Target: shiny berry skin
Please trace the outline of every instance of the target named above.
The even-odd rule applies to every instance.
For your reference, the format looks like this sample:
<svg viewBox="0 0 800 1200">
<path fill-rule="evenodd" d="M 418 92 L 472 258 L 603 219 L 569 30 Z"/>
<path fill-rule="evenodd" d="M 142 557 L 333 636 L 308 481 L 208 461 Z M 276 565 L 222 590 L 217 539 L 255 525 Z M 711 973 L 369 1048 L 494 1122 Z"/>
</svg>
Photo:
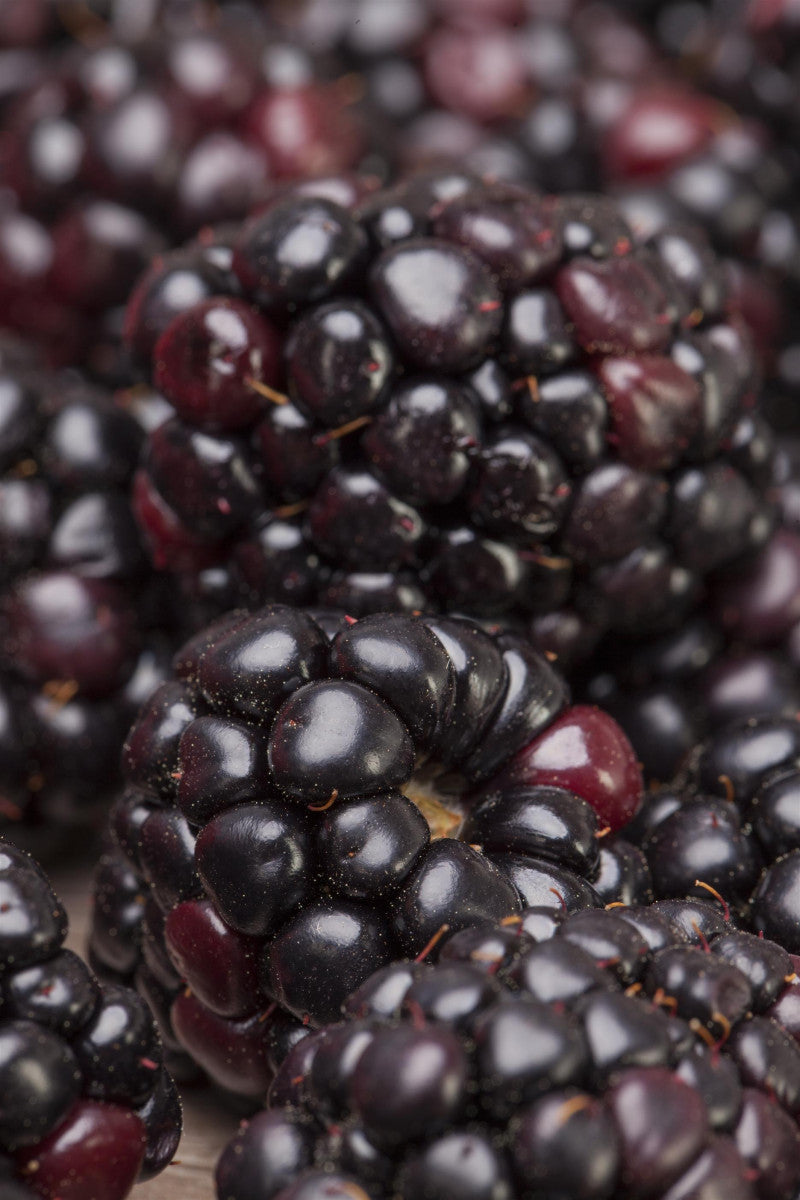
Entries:
<svg viewBox="0 0 800 1200">
<path fill-rule="evenodd" d="M 339 286 L 346 284 L 359 265 L 365 249 L 365 235 L 346 211 L 330 201 L 308 197 L 295 203 L 284 202 L 268 208 L 262 216 L 253 218 L 244 228 L 235 249 L 233 266 L 237 276 L 244 288 L 255 296 L 270 311 L 280 314 L 299 302 L 323 300 Z"/>
<path fill-rule="evenodd" d="M 486 267 L 473 255 L 433 241 L 421 240 L 383 252 L 373 267 L 371 282 L 373 292 L 391 331 L 406 357 L 418 368 L 453 372 L 466 369 L 477 364 L 499 331 L 501 307 L 499 294 Z"/>
<path fill-rule="evenodd" d="M 137 1180 L 157 1175 L 172 1159 L 181 1134 L 181 1110 L 173 1082 L 162 1065 L 161 1044 L 153 1017 L 142 999 L 134 991 L 113 984 L 101 985 L 82 960 L 62 946 L 68 931 L 62 908 L 34 859 L 0 839 L 0 1114 L 0 1189 L 13 1200 L 18 1196 L 67 1197 L 72 1200 L 91 1194 L 101 1200 L 124 1200 Z"/>
<path fill-rule="evenodd" d="M 394 607 L 546 622 L 569 616 L 592 625 L 592 637 L 571 639 L 575 667 L 605 632 L 645 635 L 680 622 L 702 597 L 705 578 L 766 547 L 775 517 L 765 490 L 775 449 L 761 430 L 755 350 L 728 291 L 721 265 L 700 234 L 670 225 L 640 236 L 615 203 L 603 197 L 544 197 L 525 185 L 491 181 L 443 165 L 411 173 L 383 192 L 334 180 L 280 189 L 247 221 L 166 256 L 144 278 L 128 306 L 127 341 L 155 384 L 175 399 L 176 418 L 152 432 L 137 490 L 136 513 L 153 558 L 193 585 L 208 566 L 231 570 L 235 602 L 311 601 L 361 615 Z M 263 378 L 248 366 L 249 338 L 227 366 L 238 393 L 231 421 L 194 404 L 218 368 L 203 323 L 221 310 L 273 329 L 281 345 Z M 293 520 L 293 554 L 263 543 L 263 531 Z M 179 386 L 167 379 L 171 320 L 175 361 L 183 364 Z M 179 351 L 192 330 L 192 361 Z"/>
<path fill-rule="evenodd" d="M 154 978 L 166 994 L 158 1003 L 170 1049 L 180 1047 L 224 1089 L 252 1096 L 263 1091 L 301 1030 L 335 1019 L 344 999 L 372 969 L 406 955 L 424 957 L 443 934 L 493 921 L 515 921 L 522 902 L 535 893 L 550 910 L 599 905 L 591 883 L 599 868 L 595 771 L 633 807 L 633 781 L 614 767 L 624 741 L 607 719 L 601 737 L 563 751 L 564 786 L 523 786 L 505 780 L 503 771 L 569 714 L 580 724 L 582 709 L 569 709 L 567 688 L 557 673 L 522 637 L 488 633 L 468 619 L 385 613 L 361 618 L 270 605 L 252 614 L 234 610 L 192 639 L 174 658 L 177 677 L 158 688 L 129 736 L 124 757 L 130 788 L 111 818 L 115 851 L 99 870 L 92 951 L 116 977 L 134 977 L 150 999 Z M 605 887 L 611 903 L 623 894 L 612 879 Z M 566 791 L 569 767 L 579 769 Z"/>
<path fill-rule="evenodd" d="M 640 772 L 626 739 L 620 737 L 618 726 L 603 711 L 585 706 L 575 706 L 564 714 L 517 755 L 501 776 L 510 783 L 562 787 L 573 791 L 589 803 L 601 821 L 613 829 L 619 829 L 631 819 L 639 805 Z M 604 761 L 603 772 L 596 772 L 594 763 Z"/>
<path fill-rule="evenodd" d="M 753 896 L 753 918 L 756 929 L 775 940 L 792 954 L 797 954 L 800 947 L 800 938 L 797 927 L 798 905 L 800 901 L 800 848 L 779 859 L 768 868 Z"/>
<path fill-rule="evenodd" d="M 234 430 L 251 424 L 261 412 L 258 384 L 274 387 L 278 380 L 279 341 L 277 333 L 267 321 L 256 314 L 243 302 L 231 296 L 208 300 L 175 317 L 159 338 L 154 351 L 157 363 L 154 382 L 183 419 L 207 429 Z"/>
<path fill-rule="evenodd" d="M 48 1198 L 57 1194 L 67 1200 L 78 1200 L 89 1192 L 105 1200 L 123 1200 L 137 1179 L 145 1154 L 145 1132 L 143 1122 L 130 1110 L 86 1100 L 77 1104 L 63 1123 L 48 1137 L 26 1154 L 18 1156 L 18 1169 L 23 1179 L 32 1174 L 37 1195 Z"/>
<path fill-rule="evenodd" d="M 462 493 L 468 479 L 473 456 L 471 452 L 477 447 L 480 432 L 475 403 L 469 392 L 452 384 L 431 379 L 412 382 L 393 389 L 384 408 L 363 436 L 362 443 L 371 467 L 398 495 L 412 503 L 449 503 Z"/>
<path fill-rule="evenodd" d="M 486 922 L 446 938 L 433 963 L 404 962 L 380 970 L 347 1000 L 344 1017 L 301 1041 L 280 1069 L 269 1093 L 270 1111 L 260 1114 L 226 1147 L 217 1169 L 218 1195 L 243 1200 L 280 1185 L 280 1198 L 389 1194 L 404 1197 L 523 1200 L 535 1194 L 605 1200 L 618 1196 L 668 1198 L 723 1195 L 749 1200 L 769 1195 L 792 1200 L 800 1138 L 793 1123 L 795 1050 L 779 1065 L 776 1047 L 789 1044 L 785 1031 L 749 1012 L 750 986 L 739 969 L 700 948 L 687 947 L 680 927 L 649 908 L 628 909 L 624 904 L 611 912 L 588 911 L 546 925 L 543 909 L 528 909 L 516 921 Z M 702 1021 L 684 1019 L 680 1012 L 703 994 L 712 1005 L 727 998 L 729 1018 L 714 1010 L 726 1035 L 710 1050 Z M 678 1015 L 654 966 L 667 958 L 699 964 L 676 979 Z M 637 930 L 637 924 L 661 940 L 656 951 Z"/>
<path fill-rule="evenodd" d="M 370 415 L 378 406 L 394 364 L 392 348 L 380 323 L 366 306 L 356 301 L 331 301 L 311 309 L 294 327 L 286 352 L 289 393 L 300 411 L 311 421 L 333 428 L 360 417 Z"/>
</svg>

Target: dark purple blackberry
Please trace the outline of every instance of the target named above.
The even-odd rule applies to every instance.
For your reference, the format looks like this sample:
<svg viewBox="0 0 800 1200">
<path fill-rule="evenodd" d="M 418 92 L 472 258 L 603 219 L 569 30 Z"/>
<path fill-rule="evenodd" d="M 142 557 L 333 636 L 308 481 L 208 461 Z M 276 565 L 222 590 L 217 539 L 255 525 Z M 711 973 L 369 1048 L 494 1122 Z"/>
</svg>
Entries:
<svg viewBox="0 0 800 1200">
<path fill-rule="evenodd" d="M 689 6 L 676 0 L 660 0 L 647 8 L 655 35 L 673 59 L 675 70 L 735 111 L 746 134 L 733 140 L 729 132 L 722 137 L 728 144 L 728 169 L 703 157 L 685 173 L 683 187 L 712 206 L 725 206 L 734 225 L 747 226 L 755 215 L 751 250 L 783 284 L 784 315 L 780 327 L 780 345 L 775 344 L 774 376 L 768 398 L 770 415 L 782 428 L 798 431 L 798 345 L 795 319 L 800 273 L 796 192 L 800 165 L 795 148 L 800 106 L 797 73 L 800 51 L 797 15 L 793 5 L 782 0 L 702 0 Z M 754 288 L 750 301 L 755 320 L 764 330 L 775 323 Z M 764 187 L 752 183 L 757 174 L 780 203 L 765 209 L 754 198 L 755 191 L 764 196 Z M 748 155 L 761 165 L 748 169 L 746 160 Z M 767 159 L 762 152 L 770 145 Z"/>
<path fill-rule="evenodd" d="M 796 171 L 793 148 L 787 154 L 765 126 L 775 125 L 769 112 L 758 113 L 765 125 L 743 118 L 739 80 L 729 90 L 729 109 L 720 104 L 713 68 L 698 73 L 697 58 L 702 57 L 704 4 L 600 5 L 583 0 L 527 5 L 514 0 L 477 0 L 472 4 L 404 5 L 402 17 L 389 22 L 382 0 L 343 0 L 333 9 L 322 0 L 309 0 L 292 8 L 288 18 L 306 45 L 337 50 L 362 81 L 375 121 L 381 117 L 404 165 L 448 159 L 491 176 L 534 184 L 549 191 L 595 190 L 601 185 L 619 192 L 635 221 L 654 231 L 666 222 L 689 219 L 703 223 L 719 250 L 747 258 L 785 278 L 796 274 L 798 235 L 790 188 Z M 743 42 L 739 5 L 720 0 L 720 70 L 740 71 L 745 89 L 757 86 L 753 50 Z M 733 268 L 755 325 L 772 338 L 779 315 L 764 289 L 764 279 L 737 264 Z M 762 55 L 762 91 L 770 93 L 787 58 L 783 44 Z M 752 23 L 759 25 L 794 24 L 777 6 L 765 5 Z M 646 26 L 660 8 L 676 28 L 672 38 Z M 686 66 L 674 60 L 675 40 L 685 41 Z M 794 81 L 780 79 L 777 96 L 794 95 Z M 704 288 L 715 285 L 707 272 Z"/>
<path fill-rule="evenodd" d="M 123 4 L 103 12 L 71 1 L 65 5 L 47 4 L 49 19 L 37 51 L 23 51 L 14 42 L 26 40 L 19 28 L 0 41 L 5 87 L 0 87 L 0 107 L 4 120 L 3 173 L 6 201 L 0 212 L 0 304 L 3 324 L 42 344 L 55 364 L 76 362 L 106 378 L 123 379 L 127 367 L 119 342 L 121 310 L 131 286 L 153 256 L 212 221 L 241 218 L 281 180 L 349 169 L 361 157 L 363 136 L 345 81 L 339 85 L 336 72 L 287 40 L 259 4 L 224 5 L 214 14 L 196 0 L 142 6 Z"/>
<path fill-rule="evenodd" d="M 156 263 L 135 291 L 128 309 L 127 338 L 177 413 L 150 436 L 136 486 L 136 511 L 155 561 L 176 571 L 189 588 L 209 566 L 228 573 L 231 592 L 247 603 L 314 601 L 358 614 L 396 605 L 532 621 L 535 635 L 550 648 L 540 622 L 577 620 L 590 628 L 590 644 L 608 629 L 646 632 L 678 619 L 695 602 L 705 578 L 758 551 L 771 532 L 774 510 L 764 491 L 767 471 L 730 441 L 757 394 L 756 360 L 738 318 L 725 316 L 726 292 L 720 268 L 700 237 L 675 230 L 675 240 L 691 248 L 714 283 L 698 296 L 698 281 L 659 239 L 639 244 L 616 205 L 600 197 L 545 198 L 515 185 L 487 183 L 463 171 L 443 169 L 412 176 L 392 189 L 339 204 L 313 185 L 272 203 L 238 230 L 223 234 L 233 260 L 222 270 L 196 247 Z M 380 222 L 400 206 L 414 219 L 391 238 Z M 187 266 L 194 283 L 179 304 L 172 283 Z"/>
<path fill-rule="evenodd" d="M 95 821 L 119 786 L 118 756 L 125 732 L 136 710 L 164 675 L 165 651 L 157 634 L 143 635 L 157 623 L 165 630 L 170 622 L 162 602 L 156 612 L 157 588 L 130 507 L 128 491 L 144 433 L 138 420 L 121 404 L 76 376 L 48 374 L 32 366 L 17 367 L 0 362 L 0 826 L 19 838 L 36 837 L 38 850 L 50 852 L 70 827 Z"/>
<path fill-rule="evenodd" d="M 724 1196 L 742 1200 L 794 1200 L 800 1180 L 800 1137 L 796 1126 L 800 1049 L 777 1020 L 751 1014 L 755 986 L 747 947 L 730 950 L 741 934 L 725 933 L 704 949 L 688 945 L 680 928 L 652 909 L 621 906 L 611 911 L 585 911 L 552 924 L 548 911 L 530 908 L 514 920 L 462 930 L 443 942 L 437 964 L 396 963 L 373 976 L 346 1001 L 340 1021 L 307 1036 L 289 1055 L 268 1093 L 271 1109 L 246 1122 L 222 1154 L 216 1174 L 218 1200 L 288 1200 L 325 1195 L 436 1200 L 527 1200 L 535 1196 L 593 1200 L 673 1199 Z M 764 978 L 784 989 L 785 954 L 767 941 L 760 944 Z"/>
<path fill-rule="evenodd" d="M 181 1109 L 176 1087 L 164 1066 L 160 1040 L 148 1008 L 135 992 L 117 985 L 102 986 L 79 957 L 62 947 L 68 927 L 66 914 L 35 861 L 9 843 L 0 840 L 0 1192 L 11 1200 L 36 1196 L 80 1200 L 124 1200 L 135 1182 L 156 1175 L 171 1162 L 181 1134 Z"/>
<path fill-rule="evenodd" d="M 638 840 L 648 860 L 656 897 L 714 896 L 724 914 L 732 910 L 743 925 L 774 940 L 792 955 L 800 953 L 800 725 L 795 717 L 763 717 L 740 721 L 717 732 L 692 754 L 687 769 L 668 793 L 651 793 L 626 836 Z"/>
<path fill-rule="evenodd" d="M 722 573 L 715 582 L 705 614 L 676 631 L 635 644 L 610 637 L 602 648 L 584 685 L 584 695 L 609 709 L 630 736 L 648 777 L 663 782 L 676 774 L 694 745 L 708 735 L 738 719 L 766 716 L 793 716 L 800 708 L 800 512 L 798 505 L 800 464 L 794 440 L 768 437 L 761 444 L 773 443 L 770 494 L 776 502 L 783 525 L 754 560 Z"/>
<path fill-rule="evenodd" d="M 225 1090 L 257 1098 L 304 1025 L 334 1020 L 343 999 L 371 970 L 404 954 L 424 956 L 446 927 L 452 930 L 513 915 L 532 899 L 558 913 L 602 903 L 591 882 L 600 872 L 599 838 L 629 821 L 639 805 L 640 775 L 628 745 L 615 724 L 597 709 L 569 706 L 567 687 L 543 657 L 515 635 L 489 635 L 465 619 L 383 614 L 358 620 L 273 606 L 253 614 L 231 613 L 190 642 L 175 658 L 176 678 L 158 689 L 132 729 L 124 751 L 128 789 L 114 810 L 109 828 L 115 849 L 97 873 L 92 952 L 99 969 L 115 978 L 134 978 L 145 995 L 161 991 L 165 1045 L 188 1052 Z M 617 889 L 603 883 L 608 900 L 627 899 L 631 884 L 625 876 Z M 645 867 L 637 899 L 650 887 Z"/>
</svg>

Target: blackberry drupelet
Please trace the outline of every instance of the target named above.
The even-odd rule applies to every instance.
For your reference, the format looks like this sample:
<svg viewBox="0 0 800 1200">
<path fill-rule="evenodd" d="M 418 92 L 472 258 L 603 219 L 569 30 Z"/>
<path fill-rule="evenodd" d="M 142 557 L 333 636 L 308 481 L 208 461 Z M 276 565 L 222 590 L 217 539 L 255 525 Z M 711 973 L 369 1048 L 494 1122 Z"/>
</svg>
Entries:
<svg viewBox="0 0 800 1200">
<path fill-rule="evenodd" d="M 181 1109 L 176 1087 L 164 1066 L 160 1040 L 148 1008 L 135 992 L 117 985 L 102 986 L 78 956 L 63 946 L 67 930 L 66 914 L 36 862 L 8 842 L 0 841 L 0 1194 L 12 1200 L 41 1197 L 47 1200 L 124 1200 L 135 1183 L 156 1176 L 172 1159 L 181 1134 Z"/>
<path fill-rule="evenodd" d="M 119 755 L 126 731 L 140 704 L 163 677 L 170 652 L 152 626 L 167 628 L 166 612 L 131 512 L 129 489 L 143 435 L 139 413 L 75 376 L 50 374 L 33 364 L 14 363 L 16 351 L 0 350 L 0 827 L 17 839 L 28 839 L 39 853 L 51 853 L 57 843 L 63 851 L 69 827 L 95 822 L 119 787 Z"/>
<path fill-rule="evenodd" d="M 795 716 L 744 719 L 719 731 L 694 752 L 684 773 L 665 791 L 651 793 L 625 836 L 640 844 L 649 862 L 655 895 L 662 898 L 716 895 L 724 910 L 733 911 L 744 928 L 771 938 L 792 954 L 800 954 L 800 719 Z"/>
<path fill-rule="evenodd" d="M 190 642 L 175 658 L 175 678 L 161 686 L 134 725 L 124 751 L 128 788 L 111 816 L 114 851 L 98 868 L 91 947 L 99 971 L 135 982 L 159 1011 L 165 1043 L 172 1052 L 187 1051 L 223 1089 L 253 1098 L 262 1096 L 276 1067 L 307 1026 L 334 1019 L 345 996 L 375 968 L 404 954 L 421 955 L 441 931 L 514 915 L 524 901 L 567 911 L 621 899 L 639 903 L 651 894 L 642 853 L 610 834 L 631 819 L 640 802 L 640 771 L 617 725 L 596 708 L 570 707 L 565 683 L 525 640 L 509 635 L 490 636 L 468 620 L 387 614 L 356 620 L 277 606 L 229 615 Z"/>
<path fill-rule="evenodd" d="M 134 282 L 153 256 L 210 222 L 242 217 L 280 180 L 351 168 L 363 154 L 363 132 L 346 87 L 330 69 L 277 32 L 264 5 L 248 3 L 210 8 L 200 2 L 108 5 L 103 13 L 73 2 L 50 5 L 49 25 L 37 50 L 14 49 L 15 29 L 0 30 L 0 72 L 9 83 L 0 92 L 4 129 L 3 160 L 4 199 L 0 209 L 0 305 L 4 323 L 42 344 L 56 364 L 75 362 L 107 379 L 124 381 L 127 364 L 120 356 L 121 309 Z"/>
<path fill-rule="evenodd" d="M 398 963 L 379 971 L 344 1003 L 344 1019 L 306 1037 L 291 1052 L 269 1091 L 271 1109 L 246 1122 L 222 1154 L 216 1174 L 218 1200 L 288 1200 L 329 1196 L 413 1200 L 577 1200 L 712 1200 L 794 1200 L 800 1180 L 800 1047 L 766 1007 L 776 994 L 800 993 L 789 955 L 770 942 L 757 942 L 759 959 L 737 945 L 743 935 L 728 927 L 702 948 L 688 943 L 681 927 L 653 908 L 619 906 L 610 911 L 590 910 L 567 915 L 534 908 L 498 925 L 487 922 L 445 939 L 436 964 Z"/>
<path fill-rule="evenodd" d="M 663 236 L 640 246 L 616 205 L 603 197 L 543 197 L 513 185 L 487 183 L 461 171 L 437 170 L 412 177 L 388 192 L 366 194 L 313 184 L 274 202 L 240 229 L 219 235 L 233 259 L 182 312 L 159 303 L 175 266 L 158 262 L 135 291 L 128 309 L 127 336 L 176 412 L 150 436 L 136 487 L 136 511 L 157 563 L 177 570 L 189 588 L 202 594 L 210 565 L 227 574 L 226 603 L 312 602 L 354 613 L 403 606 L 529 620 L 544 646 L 560 645 L 577 625 L 575 658 L 605 630 L 646 631 L 679 620 L 696 599 L 707 576 L 757 551 L 772 531 L 773 511 L 747 455 L 734 459 L 734 433 L 757 398 L 757 369 L 748 336 L 737 317 L 727 317 L 725 273 L 698 233 L 676 230 L 668 252 Z"/>
</svg>

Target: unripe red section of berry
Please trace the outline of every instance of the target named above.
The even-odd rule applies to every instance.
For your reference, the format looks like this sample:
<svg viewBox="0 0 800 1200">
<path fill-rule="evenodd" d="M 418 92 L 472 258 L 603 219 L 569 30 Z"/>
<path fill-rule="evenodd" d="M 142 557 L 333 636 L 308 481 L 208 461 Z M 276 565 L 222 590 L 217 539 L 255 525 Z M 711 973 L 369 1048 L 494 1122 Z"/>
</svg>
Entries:
<svg viewBox="0 0 800 1200">
<path fill-rule="evenodd" d="M 640 806 L 642 794 L 642 776 L 633 748 L 619 725 L 599 708 L 578 704 L 568 709 L 513 759 L 501 776 L 503 783 L 534 786 L 551 785 L 574 792 L 590 804 L 602 825 L 617 831 L 633 818 Z"/>
<path fill-rule="evenodd" d="M 136 1180 L 145 1154 L 145 1133 L 143 1124 L 135 1113 L 117 1106 L 82 1100 L 75 1105 L 68 1117 L 52 1134 L 37 1146 L 29 1149 L 18 1160 L 18 1167 L 28 1187 L 46 1200 L 125 1200 Z"/>
</svg>

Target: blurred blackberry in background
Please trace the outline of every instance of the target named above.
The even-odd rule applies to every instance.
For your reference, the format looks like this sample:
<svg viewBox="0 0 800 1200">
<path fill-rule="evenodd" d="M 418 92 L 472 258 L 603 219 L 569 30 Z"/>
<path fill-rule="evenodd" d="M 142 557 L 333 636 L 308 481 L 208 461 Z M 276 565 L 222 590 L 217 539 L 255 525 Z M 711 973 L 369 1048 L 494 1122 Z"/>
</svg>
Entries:
<svg viewBox="0 0 800 1200">
<path fill-rule="evenodd" d="M 523 638 L 489 635 L 467 620 L 385 614 L 357 620 L 274 606 L 252 615 L 232 612 L 191 641 L 175 658 L 176 677 L 159 687 L 132 729 L 124 751 L 128 788 L 110 816 L 111 851 L 96 873 L 92 959 L 103 975 L 134 981 L 157 1013 L 169 1051 L 186 1052 L 223 1089 L 252 1099 L 262 1097 L 277 1066 L 307 1026 L 334 1019 L 345 996 L 375 968 L 404 954 L 423 954 L 445 924 L 452 930 L 516 914 L 522 902 L 567 911 L 623 899 L 637 904 L 651 893 L 643 854 L 613 834 L 636 814 L 642 781 L 631 748 L 618 726 L 596 707 L 570 706 L 565 683 Z"/>
<path fill-rule="evenodd" d="M 242 226 L 155 262 L 131 297 L 126 320 L 127 341 L 176 413 L 150 436 L 135 487 L 136 513 L 157 565 L 176 571 L 189 589 L 218 603 L 313 602 L 358 614 L 385 608 L 437 608 L 491 618 L 531 620 L 543 647 L 578 662 L 608 628 L 641 633 L 680 621 L 702 592 L 705 578 L 761 549 L 771 533 L 774 511 L 763 490 L 763 466 L 734 451 L 742 422 L 758 408 L 758 369 L 745 325 L 730 307 L 724 270 L 698 232 L 679 225 L 640 245 L 618 207 L 603 197 L 544 197 L 515 185 L 486 183 L 463 171 L 441 168 L 415 175 L 384 193 L 329 179 L 284 195 Z M 188 268 L 203 299 L 177 304 L 170 281 Z"/>
<path fill-rule="evenodd" d="M 579 687 L 579 693 L 609 709 L 625 728 L 650 779 L 665 782 L 677 772 L 691 749 L 709 733 L 739 718 L 778 715 L 795 716 L 800 707 L 800 446 L 786 434 L 774 439 L 762 424 L 752 423 L 748 454 L 752 462 L 756 456 L 773 472 L 768 491 L 777 504 L 781 525 L 764 550 L 746 567 L 721 573 L 705 611 L 677 630 L 639 643 L 609 638 Z"/>
<path fill-rule="evenodd" d="M 793 1200 L 800 1180 L 800 1137 L 796 1124 L 800 1095 L 800 1045 L 773 1014 L 775 998 L 799 992 L 790 957 L 779 945 L 738 933 L 723 920 L 702 946 L 660 907 L 624 907 L 557 915 L 535 908 L 497 926 L 487 922 L 444 941 L 437 965 L 399 963 L 378 972 L 345 1002 L 344 1019 L 304 1038 L 288 1057 L 268 1093 L 272 1108 L 245 1123 L 221 1156 L 216 1175 L 218 1200 L 294 1200 L 327 1196 L 451 1200 L 474 1198 L 583 1197 L 587 1200 L 724 1197 L 739 1200 Z"/>
<path fill-rule="evenodd" d="M 59 1197 L 68 1200 L 124 1200 L 135 1183 L 158 1175 L 172 1160 L 181 1135 L 181 1106 L 175 1085 L 164 1065 L 161 1045 L 151 1014 L 139 996 L 125 987 L 101 985 L 81 959 L 63 946 L 67 930 L 67 915 L 35 861 L 7 842 L 0 840 L 0 1194 L 7 1200 Z"/>
<path fill-rule="evenodd" d="M 0 141 L 0 305 L 5 323 L 42 344 L 55 363 L 76 362 L 107 379 L 124 380 L 126 365 L 120 358 L 121 308 L 132 285 L 153 255 L 207 223 L 242 216 L 280 179 L 347 169 L 362 157 L 363 138 L 346 83 L 337 84 L 337 73 L 288 42 L 270 19 L 267 6 L 248 4 L 210 5 L 166 1 L 154 4 L 42 4 L 5 6 L 0 22 L 0 74 L 9 81 L 0 96 L 4 127 Z"/>
<path fill-rule="evenodd" d="M 800 270 L 795 151 L 769 110 L 796 87 L 789 69 L 781 78 L 782 60 L 796 40 L 791 15 L 779 4 L 754 5 L 752 25 L 759 28 L 756 53 L 738 15 L 738 0 L 719 2 L 720 74 L 734 73 L 726 88 L 697 59 L 710 3 L 603 4 L 592 0 L 477 0 L 468 4 L 441 2 L 392 6 L 397 19 L 388 22 L 383 0 L 310 0 L 291 9 L 300 39 L 313 48 L 336 49 L 363 80 L 373 111 L 385 114 L 386 145 L 396 144 L 398 160 L 408 166 L 445 158 L 498 178 L 531 183 L 547 191 L 602 190 L 617 196 L 641 238 L 679 219 L 701 223 L 719 252 L 725 255 L 744 310 L 759 341 L 776 368 L 769 409 L 776 419 L 797 427 L 798 356 L 793 321 Z M 750 86 L 765 93 L 765 106 L 743 103 L 742 93 Z M 781 308 L 769 289 L 776 278 L 788 289 Z M 676 41 L 684 47 L 684 63 L 676 59 Z"/>
<path fill-rule="evenodd" d="M 142 399 L 130 409 L 74 374 L 52 375 L 25 358 L 27 351 L 6 341 L 0 348 L 0 829 L 46 853 L 66 849 L 72 828 L 94 824 L 119 786 L 119 751 L 135 711 L 161 679 L 169 658 L 170 606 L 147 561 L 130 507 L 129 489 L 144 431 L 141 421 L 156 412 Z"/>
</svg>

